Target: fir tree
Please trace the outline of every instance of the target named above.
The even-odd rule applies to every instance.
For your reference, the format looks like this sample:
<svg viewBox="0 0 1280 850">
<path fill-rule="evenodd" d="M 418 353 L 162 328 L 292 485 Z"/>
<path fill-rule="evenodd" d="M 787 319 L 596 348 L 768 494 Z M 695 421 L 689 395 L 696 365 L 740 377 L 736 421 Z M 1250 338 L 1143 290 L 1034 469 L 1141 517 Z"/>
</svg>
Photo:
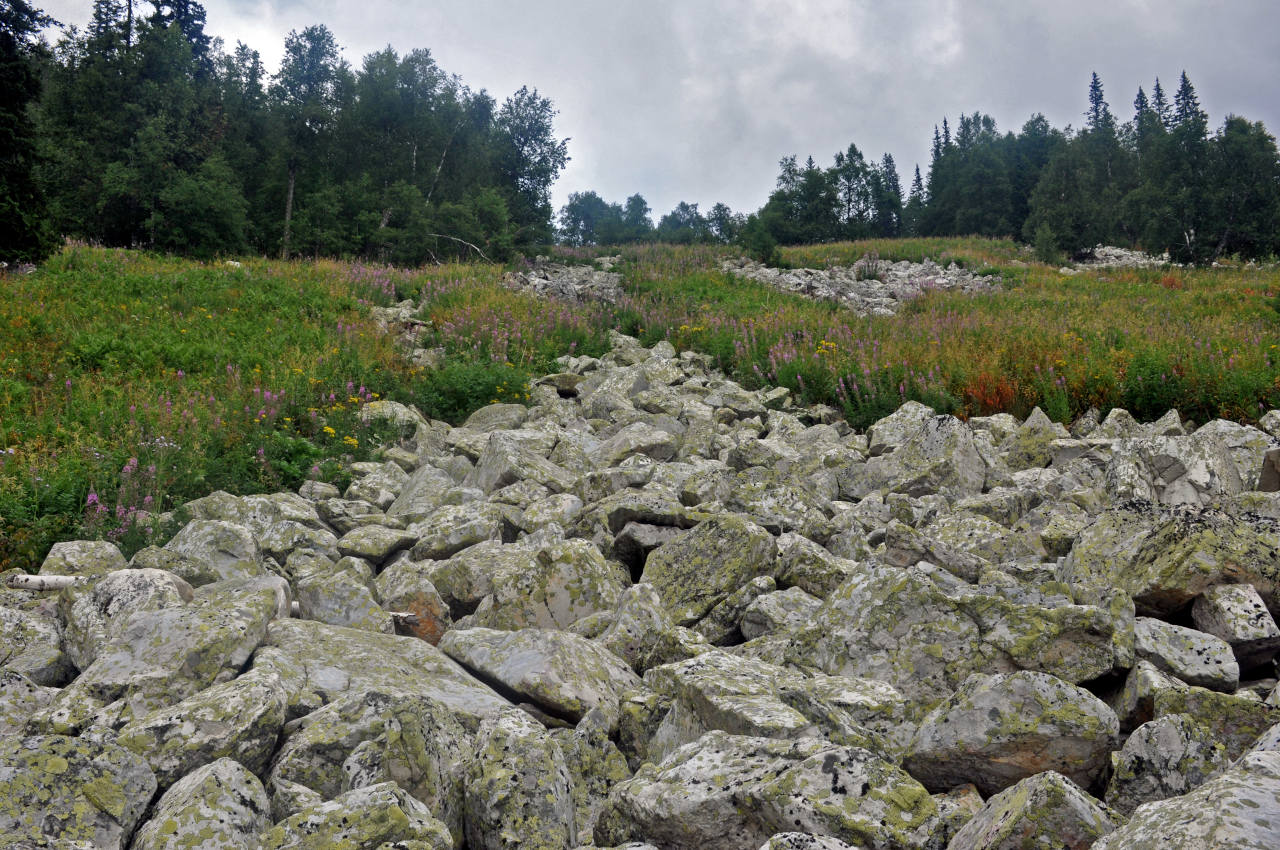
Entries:
<svg viewBox="0 0 1280 850">
<path fill-rule="evenodd" d="M 29 262 L 41 260 L 54 249 L 54 240 L 49 229 L 44 199 L 33 177 L 36 160 L 36 131 L 29 118 L 28 105 L 39 95 L 40 85 L 34 66 L 35 36 L 40 28 L 54 22 L 50 18 L 21 0 L 10 0 L 0 6 L 0 262 Z"/>
</svg>

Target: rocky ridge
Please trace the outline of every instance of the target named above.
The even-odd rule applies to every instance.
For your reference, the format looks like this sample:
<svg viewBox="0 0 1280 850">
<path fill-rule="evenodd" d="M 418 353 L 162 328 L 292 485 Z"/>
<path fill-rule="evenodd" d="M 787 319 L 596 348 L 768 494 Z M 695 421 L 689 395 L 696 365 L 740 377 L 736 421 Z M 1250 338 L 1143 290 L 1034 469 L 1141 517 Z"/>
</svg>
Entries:
<svg viewBox="0 0 1280 850">
<path fill-rule="evenodd" d="M 731 274 L 756 281 L 783 291 L 841 304 L 860 316 L 895 314 L 905 302 L 931 290 L 955 290 L 972 293 L 987 292 L 999 287 L 1000 277 L 992 275 L 976 275 L 952 262 L 945 268 L 928 259 L 919 264 L 907 261 L 891 262 L 864 257 L 852 266 L 838 266 L 826 269 L 776 269 L 745 258 L 722 261 L 721 269 Z"/>
<path fill-rule="evenodd" d="M 184 506 L 176 536 L 127 560 L 108 542 L 57 544 L 36 579 L 61 590 L 0 589 L 5 649 L 0 685 L 0 844 L 11 847 L 200 848 L 755 848 L 1272 847 L 1280 843 L 1280 701 L 1274 660 L 1280 645 L 1280 410 L 1251 427 L 1217 420 L 1195 428 L 1174 414 L 1144 425 L 1121 411 L 1083 418 L 1069 430 L 1039 413 L 958 420 L 912 402 L 858 434 L 827 407 L 797 408 L 784 389 L 749 391 L 711 370 L 705 357 L 616 335 L 605 358 L 572 357 L 534 386 L 532 406 L 489 405 L 456 429 L 389 401 L 367 405 L 366 414 L 400 423 L 404 439 L 375 462 L 357 464 L 347 491 L 310 481 L 296 493 L 238 497 L 219 492 Z"/>
</svg>

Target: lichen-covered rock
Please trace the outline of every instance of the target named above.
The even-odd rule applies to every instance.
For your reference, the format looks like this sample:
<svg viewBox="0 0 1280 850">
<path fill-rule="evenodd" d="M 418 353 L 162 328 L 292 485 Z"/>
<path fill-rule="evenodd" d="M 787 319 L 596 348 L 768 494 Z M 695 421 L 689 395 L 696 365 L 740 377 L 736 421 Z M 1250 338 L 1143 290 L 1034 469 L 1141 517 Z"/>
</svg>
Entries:
<svg viewBox="0 0 1280 850">
<path fill-rule="evenodd" d="M 11 736 L 22 731 L 31 715 L 48 705 L 58 693 L 57 689 L 38 685 L 20 673 L 6 670 L 0 673 L 0 737 Z"/>
<path fill-rule="evenodd" d="M 591 710 L 599 708 L 607 715 L 615 716 L 622 694 L 641 685 L 641 680 L 623 661 L 596 643 L 571 633 L 544 629 L 525 629 L 513 632 L 477 628 L 451 630 L 438 644 L 443 652 L 487 681 L 494 681 L 551 714 L 576 723 Z"/>
<path fill-rule="evenodd" d="M 1144 724 L 1133 732 L 1120 750 L 1111 754 L 1111 769 L 1105 795 L 1106 803 L 1127 817 L 1142 804 L 1185 794 L 1227 769 L 1230 765 L 1226 746 L 1213 739 L 1213 731 L 1190 715 L 1170 714 Z"/>
<path fill-rule="evenodd" d="M 372 690 L 348 694 L 299 720 L 281 747 L 271 767 L 269 785 L 274 796 L 303 800 L 294 790 L 299 786 L 315 792 L 321 800 L 332 799 L 351 789 L 393 780 L 411 796 L 426 804 L 460 842 L 462 835 L 462 805 L 466 763 L 470 756 L 471 738 L 446 705 L 427 697 Z M 289 803 L 281 799 L 278 809 L 288 809 Z"/>
<path fill-rule="evenodd" d="M 793 830 L 837 838 L 857 846 L 879 849 L 921 847 L 937 822 L 937 806 L 924 788 L 904 772 L 860 748 L 837 746 L 817 738 L 788 741 L 731 735 L 717 730 L 675 752 L 658 766 L 646 765 L 634 776 L 614 787 L 594 834 L 599 845 L 643 839 L 664 847 L 697 847 L 706 850 L 732 850 L 758 846 L 780 831 Z"/>
<path fill-rule="evenodd" d="M 1152 618 L 1138 617 L 1135 621 L 1135 656 L 1188 683 L 1226 692 L 1235 691 L 1239 681 L 1239 667 L 1229 644 L 1222 639 L 1198 630 L 1176 625 Z"/>
<path fill-rule="evenodd" d="M 767 593 L 754 599 L 742 612 L 740 626 L 743 637 L 749 640 L 771 633 L 799 628 L 809 621 L 821 606 L 821 601 L 798 587 L 791 587 L 786 590 Z"/>
<path fill-rule="evenodd" d="M 427 696 L 446 704 L 466 727 L 475 728 L 482 716 L 507 706 L 507 702 L 464 670 L 433 646 L 416 638 L 378 634 L 302 620 L 282 620 L 272 623 L 262 649 L 254 656 L 254 667 L 278 672 L 289 696 L 290 720 L 332 701 L 349 691 L 379 690 Z"/>
<path fill-rule="evenodd" d="M 411 614 L 413 618 L 407 627 L 408 633 L 435 645 L 452 625 L 452 619 L 449 607 L 431 580 L 432 567 L 436 562 L 420 563 L 405 559 L 387 568 L 377 577 L 376 584 L 378 595 L 387 611 L 404 612 Z"/>
<path fill-rule="evenodd" d="M 579 842 L 589 839 L 612 787 L 632 775 L 626 758 L 609 737 L 606 718 L 597 714 L 587 716 L 575 729 L 556 729 L 549 732 L 563 755 L 569 775 L 571 795 L 575 806 L 574 821 Z"/>
<path fill-rule="evenodd" d="M 0 670 L 21 674 L 36 684 L 44 686 L 62 686 L 73 674 L 73 665 L 63 646 L 57 623 L 37 613 L 0 606 Z"/>
<path fill-rule="evenodd" d="M 46 842 L 87 842 L 92 847 L 124 850 L 156 789 L 156 779 L 143 759 L 115 744 L 61 736 L 36 736 L 0 738 L 0 845 L 11 847 L 28 841 L 35 846 L 46 846 Z"/>
<path fill-rule="evenodd" d="M 221 574 L 206 561 L 194 559 L 154 545 L 143 548 L 135 553 L 129 562 L 129 569 L 136 570 L 148 569 L 165 571 L 184 581 L 193 588 L 220 580 Z"/>
<path fill-rule="evenodd" d="M 970 677 L 954 695 L 929 714 L 921 723 L 904 763 L 909 772 L 931 789 L 942 791 L 970 781 L 986 794 L 995 793 L 1027 777 L 1046 770 L 1055 770 L 1087 788 L 1099 777 L 1118 739 L 1119 725 L 1115 714 L 1106 704 L 1088 692 L 1047 674 L 1024 671 L 1012 674 Z"/>
<path fill-rule="evenodd" d="M 469 547 L 482 542 L 502 540 L 506 523 L 506 515 L 501 506 L 490 503 L 472 503 L 463 505 L 445 505 L 411 526 L 408 530 L 417 540 L 410 553 L 413 560 L 443 560 Z"/>
<path fill-rule="evenodd" d="M 936 411 L 916 401 L 908 401 L 892 413 L 873 424 L 867 429 L 868 447 L 869 453 L 874 456 L 895 450 L 923 430 L 925 424 L 936 417 Z"/>
<path fill-rule="evenodd" d="M 375 850 L 379 848 L 402 846 L 416 850 L 453 850 L 453 841 L 445 825 L 435 818 L 428 807 L 410 796 L 393 781 L 351 790 L 333 800 L 319 804 L 296 814 L 264 833 L 261 839 L 261 850 L 330 850 L 336 848 L 355 850 Z"/>
<path fill-rule="evenodd" d="M 1247 520 L 1212 511 L 1188 512 L 1160 512 L 1133 506 L 1106 512 L 1084 531 L 1059 571 L 1060 578 L 1070 584 L 1082 602 L 1105 588 L 1119 588 L 1133 597 L 1139 614 L 1163 617 L 1180 609 L 1215 584 L 1252 583 L 1267 604 L 1280 608 L 1280 565 L 1272 554 L 1280 548 L 1280 525 L 1266 519 Z"/>
<path fill-rule="evenodd" d="M 118 743 L 146 760 L 155 774 L 161 792 L 196 768 L 224 757 L 233 759 L 253 773 L 262 774 L 273 752 L 286 715 L 286 693 L 276 676 L 250 672 L 229 682 L 203 690 L 174 705 L 148 714 L 127 724 L 119 731 Z"/>
<path fill-rule="evenodd" d="M 233 580 L 209 584 L 197 589 L 192 604 L 134 613 L 114 639 L 102 647 L 93 663 L 69 686 L 61 692 L 51 707 L 80 704 L 86 696 L 106 704 L 125 697 L 136 715 L 172 705 L 212 685 L 233 679 L 245 666 L 265 636 L 268 624 L 279 615 L 282 578 Z M 283 589 L 287 611 L 287 584 Z"/>
<path fill-rule="evenodd" d="M 658 461 L 668 461 L 674 457 L 679 446 L 678 437 L 666 431 L 654 427 L 644 422 L 637 422 L 623 428 L 611 437 L 599 444 L 589 456 L 598 468 L 617 465 L 627 458 L 637 454 L 643 455 Z"/>
<path fill-rule="evenodd" d="M 242 525 L 220 520 L 193 519 L 163 546 L 167 550 L 205 564 L 217 574 L 219 580 L 260 576 L 268 571 L 263 567 L 263 554 L 259 543 L 250 530 Z"/>
<path fill-rule="evenodd" d="M 758 576 L 749 581 L 715 605 L 704 618 L 692 626 L 693 630 L 699 633 L 711 644 L 721 646 L 733 645 L 742 643 L 744 638 L 740 628 L 740 622 L 745 611 L 755 600 L 764 595 L 775 591 L 777 587 L 775 580 L 770 576 Z"/>
<path fill-rule="evenodd" d="M 54 543 L 39 570 L 39 575 L 52 576 L 98 576 L 126 568 L 125 559 L 116 545 L 108 541 L 88 541 L 81 540 Z"/>
<path fill-rule="evenodd" d="M 300 614 L 303 618 L 340 626 L 387 634 L 395 633 L 391 614 L 378 604 L 365 577 L 343 567 L 342 561 L 335 565 L 322 560 L 315 567 L 300 572 L 295 579 L 294 586 Z"/>
<path fill-rule="evenodd" d="M 465 795 L 465 833 L 469 846 L 478 850 L 498 850 L 511 847 L 554 850 L 576 845 L 575 805 L 570 786 L 569 772 L 560 748 L 540 724 L 521 711 L 509 710 L 486 719 L 481 725 L 476 739 L 475 756 L 468 773 Z"/>
<path fill-rule="evenodd" d="M 540 452 L 531 447 L 527 441 L 521 441 L 508 432 L 498 432 L 489 435 L 473 469 L 464 480 L 464 486 L 473 487 L 485 493 L 490 493 L 520 481 L 534 482 L 556 493 L 566 492 L 573 488 L 576 478 L 572 473 L 548 459 L 545 452 Z"/>
<path fill-rule="evenodd" d="M 1119 850 L 1123 848 L 1158 847 L 1170 850 L 1263 850 L 1280 845 L 1280 820 L 1274 815 L 1280 806 L 1280 752 L 1249 753 L 1233 768 L 1187 794 L 1140 807 L 1127 823 L 1094 845 L 1095 850 Z"/>
<path fill-rule="evenodd" d="M 499 629 L 514 630 L 527 627 L 553 629 L 565 629 L 578 620 L 595 613 L 613 609 L 627 584 L 627 577 L 616 563 L 607 562 L 595 546 L 585 540 L 567 540 L 526 549 L 524 557 L 504 562 L 490 577 L 492 592 L 478 605 L 469 625 Z"/>
<path fill-rule="evenodd" d="M 107 574 L 88 585 L 69 588 L 63 592 L 61 603 L 63 614 L 65 648 L 74 665 L 82 670 L 91 664 L 100 648 L 117 635 L 133 612 L 140 610 L 149 610 L 184 605 L 193 599 L 193 589 L 187 582 L 170 573 L 153 569 L 126 569 Z"/>
<path fill-rule="evenodd" d="M 357 473 L 363 473 L 350 484 L 343 495 L 344 499 L 366 501 L 372 503 L 382 510 L 387 510 L 397 499 L 409 480 L 409 475 L 395 463 L 388 462 L 380 464 L 370 464 L 368 469 L 353 468 Z"/>
<path fill-rule="evenodd" d="M 132 845 L 133 850 L 169 850 L 173 848 L 199 848 L 203 850 L 257 850 L 259 835 L 271 825 L 267 795 L 259 779 L 242 765 L 230 758 L 221 758 L 191 772 L 175 783 L 157 801 L 148 820 L 138 830 Z"/>
<path fill-rule="evenodd" d="M 954 837 L 947 850 L 1024 850 L 1028 848 L 1060 848 L 1064 850 L 1088 850 L 1098 838 L 1116 829 L 1115 820 L 1091 797 L 1069 779 L 1053 771 L 1046 771 L 1027 778 L 991 797 L 984 806 Z"/>
<path fill-rule="evenodd" d="M 689 625 L 698 621 L 723 599 L 756 576 L 773 574 L 775 567 L 776 544 L 772 535 L 760 526 L 730 514 L 706 519 L 686 535 L 651 552 L 640 580 L 653 586 L 677 625 Z"/>
<path fill-rule="evenodd" d="M 416 542 L 416 537 L 406 531 L 375 525 L 370 525 L 357 528 L 345 534 L 337 543 L 337 551 L 344 556 L 354 556 L 366 560 L 376 568 L 397 552 L 407 549 Z"/>
<path fill-rule="evenodd" d="M 1270 661 L 1280 649 L 1280 630 L 1255 587 L 1248 584 L 1224 584 L 1207 588 L 1192 604 L 1192 617 L 1198 630 L 1223 639 L 1230 645 L 1241 668 L 1248 670 Z"/>
<path fill-rule="evenodd" d="M 921 429 L 891 453 L 870 458 L 863 472 L 864 482 L 861 493 L 887 488 L 891 491 L 916 496 L 938 493 L 950 496 L 965 496 L 981 492 L 987 478 L 987 465 L 975 444 L 972 431 L 963 423 L 951 416 L 935 416 L 926 421 Z"/>
<path fill-rule="evenodd" d="M 824 599 L 858 570 L 858 562 L 837 556 L 833 552 L 796 533 L 785 533 L 777 539 L 777 560 L 776 577 L 781 587 L 798 588 L 818 599 Z M 851 530 L 850 535 L 862 536 Z"/>
<path fill-rule="evenodd" d="M 656 591 L 649 584 L 641 583 L 626 589 L 622 594 L 616 609 L 611 613 L 608 627 L 596 638 L 606 649 L 625 661 L 638 673 L 643 673 L 652 667 L 683 660 L 711 648 L 699 634 L 677 626 L 663 607 Z M 697 638 L 698 645 L 691 645 L 682 632 Z"/>
<path fill-rule="evenodd" d="M 774 835 L 759 848 L 759 850 L 858 850 L 854 846 L 831 836 L 818 836 L 807 833 L 791 832 L 782 832 Z"/>
</svg>

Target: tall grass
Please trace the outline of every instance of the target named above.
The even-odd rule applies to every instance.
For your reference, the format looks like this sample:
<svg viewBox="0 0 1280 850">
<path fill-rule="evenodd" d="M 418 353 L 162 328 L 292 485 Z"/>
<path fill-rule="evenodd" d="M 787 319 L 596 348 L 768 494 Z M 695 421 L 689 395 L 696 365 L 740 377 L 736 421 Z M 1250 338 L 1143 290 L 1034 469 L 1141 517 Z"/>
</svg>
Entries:
<svg viewBox="0 0 1280 850">
<path fill-rule="evenodd" d="M 409 272 L 369 264 L 284 262 L 196 263 L 131 252 L 72 246 L 32 276 L 0 276 L 0 569 L 36 567 L 53 541 L 89 534 L 118 541 L 128 553 L 159 533 L 145 518 L 218 488 L 244 493 L 295 487 L 308 476 L 343 482 L 347 462 L 365 458 L 382 437 L 358 415 L 364 405 L 382 398 L 418 405 L 427 415 L 455 422 L 492 401 L 526 401 L 531 377 L 554 369 L 557 355 L 604 353 L 609 328 L 707 353 L 745 385 L 787 385 L 803 403 L 831 403 L 862 428 L 911 398 L 964 417 L 1006 410 L 1024 416 L 1034 405 L 1063 422 L 1090 408 L 1125 407 L 1141 418 L 1156 418 L 1172 407 L 1201 422 L 1219 416 L 1247 422 L 1280 405 L 1280 313 L 1271 306 L 1280 292 L 1280 272 L 1247 268 L 1099 271 L 1072 276 L 1020 260 L 1013 243 L 971 239 L 860 243 L 785 249 L 796 266 L 850 261 L 872 250 L 882 259 L 953 258 L 971 267 L 1003 264 L 1018 273 L 1016 285 L 981 296 L 929 291 L 894 317 L 866 318 L 726 274 L 718 268 L 729 249 L 654 245 L 578 250 L 574 260 L 621 252 L 625 297 L 617 304 L 569 305 L 537 299 L 501 286 L 502 267 L 452 264 Z M 371 318 L 369 307 L 408 298 L 421 305 L 418 346 L 444 348 L 447 364 L 433 371 L 413 368 Z"/>
</svg>

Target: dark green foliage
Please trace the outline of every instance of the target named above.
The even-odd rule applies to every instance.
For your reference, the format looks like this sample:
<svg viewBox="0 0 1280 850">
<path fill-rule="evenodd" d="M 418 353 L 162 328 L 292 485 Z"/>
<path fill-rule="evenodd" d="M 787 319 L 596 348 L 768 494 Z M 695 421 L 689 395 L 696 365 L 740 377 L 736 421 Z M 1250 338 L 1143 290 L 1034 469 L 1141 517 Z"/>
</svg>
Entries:
<svg viewBox="0 0 1280 850">
<path fill-rule="evenodd" d="M 322 24 L 292 31 L 287 38 L 280 72 L 269 78 L 258 53 L 242 43 L 228 54 L 205 35 L 205 9 L 193 0 L 153 1 L 154 14 L 133 17 L 133 3 L 96 0 L 91 23 L 84 32 L 67 31 L 45 73 L 48 85 L 37 112 L 42 165 L 23 164 L 18 173 L 35 177 L 50 199 L 50 231 L 112 245 L 135 245 L 204 257 L 246 252 L 360 257 L 406 265 L 458 258 L 508 259 L 514 252 L 552 239 L 549 187 L 567 161 L 566 141 L 554 138 L 552 102 L 527 86 L 500 105 L 439 68 L 426 49 L 400 55 L 390 48 L 370 54 L 356 70 L 340 59 L 337 38 Z"/>
<path fill-rule="evenodd" d="M 10 0 L 0 6 L 0 263 L 40 261 L 53 250 L 55 244 L 49 225 L 43 196 L 33 178 L 36 159 L 35 131 L 29 117 L 29 105 L 37 96 L 40 88 L 35 66 L 37 49 L 32 41 L 37 30 L 50 22 L 48 17 L 21 0 Z"/>
</svg>

